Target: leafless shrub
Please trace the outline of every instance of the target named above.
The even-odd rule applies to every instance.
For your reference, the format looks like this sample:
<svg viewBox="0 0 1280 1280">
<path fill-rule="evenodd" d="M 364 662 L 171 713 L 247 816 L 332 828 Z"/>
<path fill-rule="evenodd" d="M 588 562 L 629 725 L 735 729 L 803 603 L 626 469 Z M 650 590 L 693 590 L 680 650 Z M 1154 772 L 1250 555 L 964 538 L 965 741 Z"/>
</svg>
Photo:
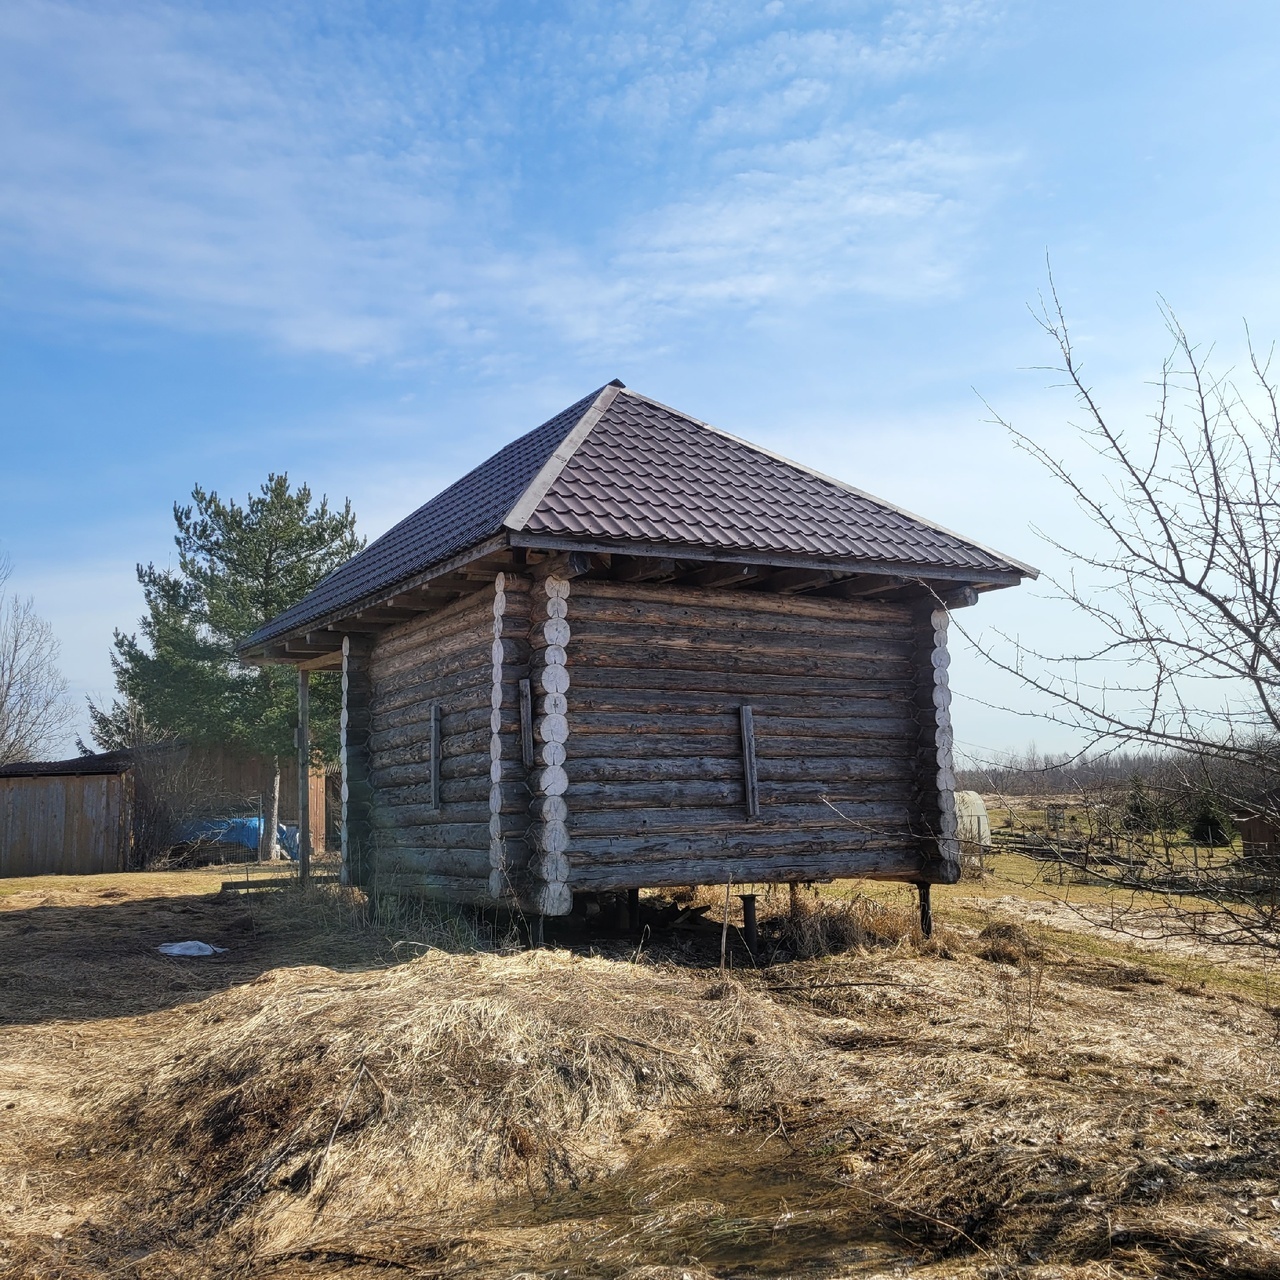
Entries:
<svg viewBox="0 0 1280 1280">
<path fill-rule="evenodd" d="M 67 684 L 57 666 L 60 646 L 49 624 L 35 612 L 33 599 L 4 594 L 12 570 L 8 558 L 0 554 L 0 765 L 39 758 L 54 747 L 73 719 L 74 711 L 67 697 Z"/>
<path fill-rule="evenodd" d="M 1005 648 L 977 644 L 993 663 L 1052 700 L 1050 711 L 1036 714 L 1072 729 L 1086 745 L 1080 758 L 1119 751 L 1161 754 L 1159 764 L 1182 794 L 1198 795 L 1222 816 L 1247 806 L 1280 825 L 1280 507 L 1280 388 L 1271 374 L 1271 354 L 1249 349 L 1250 386 L 1242 390 L 1230 373 L 1218 374 L 1166 307 L 1163 314 L 1174 343 L 1159 378 L 1158 402 L 1145 434 L 1114 426 L 1087 383 L 1057 295 L 1052 292 L 1039 320 L 1061 357 L 1056 368 L 1085 416 L 1080 434 L 1100 459 L 1106 479 L 1096 484 L 1000 417 L 1016 443 L 1061 483 L 1101 535 L 1101 551 L 1082 551 L 1044 535 L 1071 563 L 1071 573 L 1053 584 L 1058 598 L 1095 627 L 1099 640 L 1085 652 L 1047 653 L 1004 636 Z M 1280 947 L 1276 870 L 1242 877 L 1239 860 L 1211 853 L 1219 841 L 1180 841 L 1154 823 L 1152 829 L 1106 832 L 1142 870 L 1113 861 L 1102 872 L 1118 883 L 1166 890 L 1173 917 L 1214 940 Z"/>
</svg>

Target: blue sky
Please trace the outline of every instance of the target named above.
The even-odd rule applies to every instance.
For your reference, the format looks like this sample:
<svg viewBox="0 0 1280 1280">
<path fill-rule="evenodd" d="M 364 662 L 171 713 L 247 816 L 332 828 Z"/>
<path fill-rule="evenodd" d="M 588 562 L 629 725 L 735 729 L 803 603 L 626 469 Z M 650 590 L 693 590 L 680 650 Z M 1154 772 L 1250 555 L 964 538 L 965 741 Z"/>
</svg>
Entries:
<svg viewBox="0 0 1280 1280">
<path fill-rule="evenodd" d="M 1082 536 L 1072 509 L 993 426 L 976 392 L 1054 448 L 1072 453 L 1069 407 L 1036 367 L 1050 356 L 1030 316 L 1049 253 L 1092 378 L 1114 413 L 1141 418 L 1166 343 L 1157 295 L 1229 362 L 1240 354 L 1243 316 L 1264 338 L 1280 332 L 1280 242 L 1276 237 L 1280 9 L 1263 3 L 656 3 L 76 4 L 7 0 L 0 22 L 0 547 L 59 634 L 75 694 L 108 693 L 111 628 L 131 625 L 142 607 L 132 565 L 170 556 L 172 503 L 198 483 L 241 496 L 274 469 L 355 504 L 364 531 L 373 536 L 507 440 L 612 377 L 1035 563 L 1057 567 L 1028 525 Z M 980 700 L 957 704 L 957 738 L 974 746 L 1064 745 L 1051 730 L 980 705 L 1021 700 L 975 657 L 959 658 L 954 682 Z M 1026 588 L 989 600 L 965 623 L 1001 627 L 1036 643 L 1069 632 L 1073 620 Z"/>
</svg>

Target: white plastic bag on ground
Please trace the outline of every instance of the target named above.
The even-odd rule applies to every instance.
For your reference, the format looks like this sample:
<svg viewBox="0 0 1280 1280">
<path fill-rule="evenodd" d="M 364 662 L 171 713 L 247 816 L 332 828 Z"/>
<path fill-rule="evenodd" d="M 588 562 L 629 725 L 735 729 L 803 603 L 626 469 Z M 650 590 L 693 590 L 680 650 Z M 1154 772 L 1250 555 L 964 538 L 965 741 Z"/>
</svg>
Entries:
<svg viewBox="0 0 1280 1280">
<path fill-rule="evenodd" d="M 194 941 L 173 942 L 161 944 L 156 949 L 162 954 L 168 956 L 206 956 L 223 953 L 228 949 L 199 941 Z"/>
</svg>

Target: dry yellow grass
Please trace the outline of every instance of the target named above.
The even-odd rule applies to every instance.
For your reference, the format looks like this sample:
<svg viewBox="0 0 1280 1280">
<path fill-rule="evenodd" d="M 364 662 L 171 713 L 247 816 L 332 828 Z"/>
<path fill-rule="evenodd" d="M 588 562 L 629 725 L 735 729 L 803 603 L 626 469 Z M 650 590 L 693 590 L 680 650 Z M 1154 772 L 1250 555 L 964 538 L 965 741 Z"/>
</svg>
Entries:
<svg viewBox="0 0 1280 1280">
<path fill-rule="evenodd" d="M 870 1275 L 1068 1277 L 1155 1275 L 1270 1277 L 1280 1273 L 1280 1061 L 1276 1017 L 1257 1001 L 1210 988 L 1180 989 L 1134 954 L 1099 955 L 1049 931 L 975 927 L 945 919 L 933 944 L 920 944 L 908 900 L 812 904 L 792 928 L 800 951 L 843 943 L 851 951 L 718 974 L 718 928 L 703 947 L 598 942 L 597 952 L 469 952 L 465 929 L 406 964 L 396 934 L 370 925 L 335 893 L 252 904 L 191 898 L 189 922 L 234 944 L 225 960 L 154 963 L 142 945 L 74 952 L 81 982 L 122 992 L 66 1011 L 69 982 L 52 992 L 67 907 L 0 908 L 0 971 L 12 1024 L 0 1031 L 0 1270 L 34 1278 L 368 1275 L 689 1278 Z M 77 913 L 83 940 L 126 915 L 107 900 Z M 173 899 L 131 901 L 137 931 Z M 171 999 L 160 973 L 206 984 Z"/>
</svg>

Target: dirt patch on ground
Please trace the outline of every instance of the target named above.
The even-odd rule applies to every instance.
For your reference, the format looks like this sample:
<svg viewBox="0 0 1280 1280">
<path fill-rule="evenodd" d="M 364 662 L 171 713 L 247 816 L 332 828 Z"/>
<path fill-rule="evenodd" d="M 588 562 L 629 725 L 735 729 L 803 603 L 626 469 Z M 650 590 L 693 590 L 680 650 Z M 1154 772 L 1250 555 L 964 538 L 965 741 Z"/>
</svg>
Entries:
<svg viewBox="0 0 1280 1280">
<path fill-rule="evenodd" d="M 384 932 L 345 928 L 334 904 L 300 899 L 253 905 L 209 898 L 143 898 L 140 892 L 77 909 L 49 901 L 0 909 L 5 1028 L 0 1029 L 0 1268 L 29 1277 L 384 1276 L 746 1277 L 882 1275 L 1064 1277 L 1117 1275 L 1272 1276 L 1280 1272 L 1280 1061 L 1275 1015 L 1249 999 L 1179 989 L 1140 963 L 1097 959 L 1013 930 L 944 929 L 930 947 L 885 936 L 846 953 L 721 974 L 690 946 L 629 943 L 509 954 L 429 951 L 404 964 Z M 160 962 L 154 944 L 192 936 L 230 947 L 217 959 Z"/>
</svg>

